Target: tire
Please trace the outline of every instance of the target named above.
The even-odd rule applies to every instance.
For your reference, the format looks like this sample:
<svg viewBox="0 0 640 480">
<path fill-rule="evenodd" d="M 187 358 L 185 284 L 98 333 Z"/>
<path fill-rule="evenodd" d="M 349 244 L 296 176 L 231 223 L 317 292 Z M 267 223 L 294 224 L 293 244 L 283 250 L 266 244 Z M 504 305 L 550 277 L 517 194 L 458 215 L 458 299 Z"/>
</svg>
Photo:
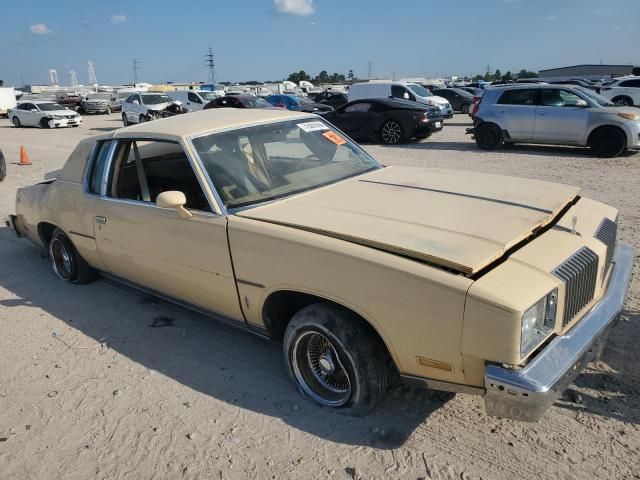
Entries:
<svg viewBox="0 0 640 480">
<path fill-rule="evenodd" d="M 147 120 L 146 116 L 142 115 L 140 115 L 139 119 L 139 123 L 141 124 L 146 122 Z"/>
<path fill-rule="evenodd" d="M 502 132 L 497 125 L 489 123 L 483 123 L 476 128 L 475 135 L 475 140 L 478 147 L 484 150 L 496 150 L 501 146 L 504 140 Z"/>
<path fill-rule="evenodd" d="M 12 122 L 15 128 L 19 128 L 23 126 L 22 125 L 18 117 L 14 116 L 12 120 Z"/>
<path fill-rule="evenodd" d="M 108 115 L 110 115 L 112 112 L 110 107 L 108 106 L 107 105 L 106 112 L 104 112 Z"/>
<path fill-rule="evenodd" d="M 432 134 L 430 133 L 426 133 L 428 134 L 424 134 L 414 137 L 418 140 L 423 140 L 429 138 Z"/>
<path fill-rule="evenodd" d="M 460 112 L 464 114 L 468 114 L 469 112 L 470 105 L 468 104 L 462 104 L 460 108 Z"/>
<path fill-rule="evenodd" d="M 405 137 L 404 131 L 400 123 L 394 120 L 388 120 L 382 125 L 380 133 L 380 137 L 383 144 L 388 145 L 396 145 L 405 141 Z"/>
<path fill-rule="evenodd" d="M 122 116 L 123 126 L 126 127 L 129 125 L 127 117 L 125 113 L 123 111 Z"/>
<path fill-rule="evenodd" d="M 589 147 L 593 155 L 602 158 L 613 158 L 618 156 L 625 151 L 627 143 L 627 139 L 624 132 L 615 127 L 602 127 L 592 133 L 589 139 Z"/>
<path fill-rule="evenodd" d="M 620 96 L 612 99 L 612 102 L 617 105 L 622 106 L 633 106 L 634 104 L 633 100 L 630 98 L 626 96 Z"/>
<path fill-rule="evenodd" d="M 48 250 L 53 272 L 59 280 L 65 283 L 85 284 L 90 283 L 97 278 L 97 273 L 79 254 L 72 243 L 62 230 L 56 228 L 53 233 L 49 242 Z"/>
<path fill-rule="evenodd" d="M 371 411 L 384 396 L 389 376 L 388 356 L 384 346 L 363 324 L 363 320 L 351 312 L 339 306 L 327 303 L 317 303 L 305 307 L 294 315 L 285 332 L 283 350 L 288 374 L 302 396 L 326 408 L 349 415 L 363 415 Z"/>
</svg>

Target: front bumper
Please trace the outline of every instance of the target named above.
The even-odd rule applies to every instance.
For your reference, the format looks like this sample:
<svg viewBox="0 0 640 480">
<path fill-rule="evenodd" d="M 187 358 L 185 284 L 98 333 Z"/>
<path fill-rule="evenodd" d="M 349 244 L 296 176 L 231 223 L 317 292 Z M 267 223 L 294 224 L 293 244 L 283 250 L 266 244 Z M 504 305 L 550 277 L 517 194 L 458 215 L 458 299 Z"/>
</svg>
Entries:
<svg viewBox="0 0 640 480">
<path fill-rule="evenodd" d="M 607 290 L 599 302 L 567 333 L 554 339 L 524 368 L 517 370 L 495 365 L 487 365 L 485 372 L 485 405 L 487 414 L 516 420 L 534 422 L 540 419 L 548 409 L 572 382 L 589 362 L 599 357 L 611 327 L 615 322 L 623 308 L 630 280 L 634 257 L 634 252 L 630 246 L 619 244 L 615 251 L 613 259 L 613 269 Z"/>
<path fill-rule="evenodd" d="M 625 131 L 628 140 L 627 144 L 627 148 L 635 150 L 640 150 L 640 121 L 630 121 L 622 124 L 622 126 Z"/>
<path fill-rule="evenodd" d="M 82 124 L 82 120 L 80 116 L 76 118 L 51 119 L 49 121 L 50 127 L 52 123 L 53 128 L 73 126 Z"/>
</svg>

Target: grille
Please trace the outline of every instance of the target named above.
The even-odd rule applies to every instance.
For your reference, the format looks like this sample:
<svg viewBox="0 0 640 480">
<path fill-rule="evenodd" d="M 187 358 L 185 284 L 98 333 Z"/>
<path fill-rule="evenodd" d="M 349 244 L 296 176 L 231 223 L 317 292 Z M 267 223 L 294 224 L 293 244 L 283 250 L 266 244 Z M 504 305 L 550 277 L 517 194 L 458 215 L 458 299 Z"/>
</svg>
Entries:
<svg viewBox="0 0 640 480">
<path fill-rule="evenodd" d="M 607 218 L 604 218 L 596 231 L 594 237 L 606 245 L 607 248 L 606 255 L 605 271 L 607 271 L 611 262 L 615 248 L 617 233 L 617 223 Z"/>
<path fill-rule="evenodd" d="M 564 327 L 594 298 L 596 282 L 598 262 L 598 257 L 592 250 L 584 246 L 554 270 L 553 274 L 562 280 L 565 284 L 565 300 L 563 322 Z"/>
</svg>

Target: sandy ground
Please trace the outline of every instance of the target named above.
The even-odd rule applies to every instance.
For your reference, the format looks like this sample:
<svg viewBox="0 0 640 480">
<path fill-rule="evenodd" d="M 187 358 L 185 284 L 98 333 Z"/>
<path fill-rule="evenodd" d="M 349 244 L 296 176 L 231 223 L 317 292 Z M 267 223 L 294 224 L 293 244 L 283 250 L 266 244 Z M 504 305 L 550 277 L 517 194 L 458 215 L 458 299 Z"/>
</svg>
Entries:
<svg viewBox="0 0 640 480">
<path fill-rule="evenodd" d="M 89 286 L 68 286 L 56 281 L 38 251 L 26 241 L 14 238 L 6 227 L 0 229 L 0 479 L 322 479 L 526 479 L 640 478 L 640 271 L 637 259 L 626 313 L 612 335 L 602 361 L 594 364 L 578 378 L 571 391 L 536 425 L 486 417 L 481 398 L 395 388 L 379 410 L 368 418 L 349 418 L 324 411 L 300 399 L 286 378 L 279 346 L 189 312 L 101 280 Z M 584 188 L 584 194 L 620 208 L 620 239 L 640 249 L 640 204 L 637 197 L 640 178 L 640 154 L 612 160 L 594 160 L 581 150 L 569 148 L 517 147 L 493 153 L 480 152 L 464 133 L 468 118 L 456 115 L 443 132 L 424 142 L 396 148 L 366 146 L 378 159 L 387 164 L 433 166 L 491 172 L 576 184 Z M 0 184 L 0 217 L 12 212 L 16 188 L 42 179 L 45 172 L 59 168 L 80 138 L 121 126 L 118 114 L 86 118 L 83 127 L 65 130 L 13 129 L 6 120 L 0 120 L 0 146 L 9 162 L 17 162 L 19 146 L 24 143 L 34 164 L 27 168 L 9 163 L 7 179 Z"/>
</svg>

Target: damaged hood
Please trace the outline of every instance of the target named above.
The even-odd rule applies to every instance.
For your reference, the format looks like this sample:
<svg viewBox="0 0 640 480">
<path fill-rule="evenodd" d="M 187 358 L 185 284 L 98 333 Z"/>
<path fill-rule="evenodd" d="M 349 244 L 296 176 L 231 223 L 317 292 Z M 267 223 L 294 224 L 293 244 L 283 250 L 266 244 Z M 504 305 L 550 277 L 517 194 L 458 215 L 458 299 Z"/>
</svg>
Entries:
<svg viewBox="0 0 640 480">
<path fill-rule="evenodd" d="M 174 102 L 167 102 L 158 104 L 146 105 L 144 106 L 148 109 L 146 110 L 151 110 L 158 111 L 163 110 L 171 106 L 178 105 L 176 106 L 181 106 L 181 102 L 177 101 Z"/>
<path fill-rule="evenodd" d="M 453 269 L 465 274 L 473 274 L 502 256 L 509 249 L 555 218 L 564 207 L 578 195 L 579 188 L 560 184 L 495 175 L 448 170 L 401 167 L 387 167 L 376 171 L 261 206 L 239 212 L 239 216 L 305 230 L 337 238 Z"/>
</svg>

